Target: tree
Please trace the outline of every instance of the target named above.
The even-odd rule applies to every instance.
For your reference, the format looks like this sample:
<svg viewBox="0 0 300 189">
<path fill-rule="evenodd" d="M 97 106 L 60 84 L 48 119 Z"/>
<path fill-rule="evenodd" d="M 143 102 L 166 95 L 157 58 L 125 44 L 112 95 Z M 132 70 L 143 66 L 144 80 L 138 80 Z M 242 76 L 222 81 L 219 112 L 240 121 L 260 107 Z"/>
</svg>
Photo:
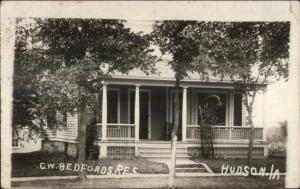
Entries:
<svg viewBox="0 0 300 189">
<path fill-rule="evenodd" d="M 37 34 L 37 25 L 33 20 L 17 19 L 16 35 L 15 50 L 15 61 L 14 65 L 13 86 L 13 114 L 12 125 L 14 130 L 18 130 L 16 129 L 23 126 L 28 126 L 30 129 L 30 137 L 39 133 L 43 131 L 44 121 L 43 117 L 44 111 L 40 108 L 39 104 L 39 100 L 38 89 L 39 81 L 37 76 L 54 65 L 60 65 L 61 63 L 56 59 L 52 59 L 45 57 L 45 53 L 43 49 L 33 48 L 32 44 Z"/>
<path fill-rule="evenodd" d="M 79 153 L 78 162 L 83 163 L 86 157 L 86 127 L 87 123 L 86 116 L 86 106 L 95 104 L 95 96 L 99 91 L 103 79 L 109 77 L 113 71 L 119 71 L 125 73 L 134 68 L 138 68 L 146 72 L 153 71 L 153 66 L 155 62 L 155 56 L 150 55 L 151 50 L 149 44 L 148 36 L 134 33 L 124 26 L 124 20 L 77 19 L 34 19 L 35 27 L 35 32 L 30 35 L 25 35 L 27 31 L 19 33 L 21 41 L 26 43 L 30 38 L 33 48 L 29 49 L 28 44 L 23 46 L 25 53 L 16 48 L 16 53 L 21 53 L 20 58 L 15 60 L 15 67 L 23 65 L 28 74 L 32 68 L 38 67 L 37 72 L 31 73 L 32 79 L 28 81 L 31 92 L 28 94 L 34 94 L 36 102 L 23 109 L 17 109 L 19 114 L 14 114 L 14 120 L 21 114 L 27 120 L 39 119 L 44 120 L 46 112 L 52 111 L 56 111 L 73 113 L 75 109 L 82 114 L 80 122 L 80 128 L 78 137 L 79 143 Z M 21 106 L 29 100 L 30 95 L 25 97 L 23 101 L 19 101 L 19 96 L 15 95 L 15 101 L 16 107 Z M 84 171 L 79 177 L 86 179 Z M 34 111 L 34 114 L 25 114 L 29 110 Z M 19 72 L 15 72 L 15 78 L 19 78 Z M 16 87 L 14 94 L 21 92 Z M 27 53 L 30 59 L 24 58 Z M 37 126 L 42 126 L 40 121 Z M 34 58 L 39 56 L 39 60 Z"/>
<path fill-rule="evenodd" d="M 207 68 L 213 61 L 209 55 L 214 41 L 218 36 L 214 32 L 220 26 L 212 22 L 183 21 L 163 21 L 161 22 L 156 22 L 154 26 L 154 30 L 152 33 L 154 43 L 159 46 L 162 54 L 169 54 L 173 57 L 168 63 L 175 72 L 174 111 L 175 109 L 173 127 L 171 135 L 171 162 L 170 169 L 169 186 L 172 187 L 173 185 L 175 175 L 176 155 L 176 150 L 177 132 L 179 125 L 179 93 L 181 80 L 189 74 L 194 72 L 199 73 L 199 79 L 207 81 L 209 73 Z"/>
<path fill-rule="evenodd" d="M 179 123 L 179 100 L 178 93 L 180 85 L 180 81 L 191 72 L 196 72 L 200 74 L 200 80 L 208 81 L 209 74 L 218 75 L 222 81 L 226 76 L 230 78 L 236 83 L 237 91 L 243 94 L 244 98 L 243 102 L 246 107 L 248 114 L 248 123 L 251 127 L 249 143 L 249 163 L 252 158 L 254 129 L 253 122 L 253 105 L 257 91 L 264 89 L 270 77 L 283 78 L 287 78 L 288 74 L 287 70 L 289 23 L 279 23 L 235 22 L 208 22 L 186 21 L 164 21 L 155 23 L 153 34 L 154 42 L 158 44 L 163 54 L 169 53 L 172 57 L 170 64 L 175 73 L 175 100 L 174 98 L 175 113 L 174 126 L 172 132 L 171 144 L 172 148 L 171 153 L 171 166 L 170 171 L 169 186 L 173 186 L 173 179 L 175 175 L 176 135 Z"/>
<path fill-rule="evenodd" d="M 245 106 L 248 114 L 247 119 L 247 124 L 251 127 L 249 140 L 248 163 L 250 166 L 253 154 L 254 131 L 253 112 L 253 106 L 258 92 L 264 90 L 270 79 L 288 79 L 288 73 L 289 41 L 289 31 L 290 27 L 288 22 L 238 22 L 234 23 L 227 23 L 221 35 L 226 36 L 219 41 L 220 51 L 215 50 L 215 56 L 219 57 L 220 61 L 217 61 L 213 66 L 214 74 L 220 74 L 222 79 L 225 76 L 229 76 L 233 82 L 237 84 L 236 91 L 243 95 L 243 103 Z"/>
<path fill-rule="evenodd" d="M 199 107 L 199 116 L 200 120 L 199 122 L 200 126 L 201 154 L 204 158 L 206 158 L 210 156 L 214 158 L 213 136 L 213 133 L 212 126 L 216 125 L 217 118 L 216 115 L 217 110 L 220 105 L 222 105 L 221 101 L 219 96 L 215 95 L 207 95 L 203 100 L 204 104 L 203 102 L 202 108 L 200 104 Z"/>
</svg>

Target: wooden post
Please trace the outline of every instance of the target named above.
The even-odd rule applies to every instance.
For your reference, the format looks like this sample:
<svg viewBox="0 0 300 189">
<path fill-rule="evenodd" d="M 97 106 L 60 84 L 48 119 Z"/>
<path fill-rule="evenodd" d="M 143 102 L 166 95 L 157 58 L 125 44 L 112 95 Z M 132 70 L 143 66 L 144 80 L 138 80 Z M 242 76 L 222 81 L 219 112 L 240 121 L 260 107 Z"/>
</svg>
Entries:
<svg viewBox="0 0 300 189">
<path fill-rule="evenodd" d="M 229 139 L 232 139 L 232 133 L 233 127 L 231 126 L 234 126 L 234 110 L 235 112 L 234 107 L 234 93 L 232 90 L 229 94 Z"/>
<path fill-rule="evenodd" d="M 263 125 L 262 123 L 263 129 L 263 141 L 266 141 L 267 137 L 266 122 L 266 104 L 265 91 L 263 91 L 263 115 L 262 113 L 263 117 Z"/>
<path fill-rule="evenodd" d="M 102 129 L 102 141 L 106 141 L 107 139 L 107 84 L 104 84 L 103 82 L 102 99 Z M 104 144 L 102 144 L 100 148 L 100 157 L 106 157 L 107 155 L 106 145 Z"/>
<path fill-rule="evenodd" d="M 139 89 L 139 85 L 136 85 L 135 94 L 135 141 L 139 141 L 139 132 L 140 116 L 140 99 L 139 96 L 140 98 L 139 94 L 140 96 Z"/>
<path fill-rule="evenodd" d="M 103 91 L 102 98 L 102 140 L 107 140 L 107 84 L 103 84 L 103 89 L 102 93 Z"/>
<path fill-rule="evenodd" d="M 183 92 L 182 107 L 182 141 L 186 141 L 186 132 L 187 116 L 187 87 L 184 86 L 183 88 Z"/>
</svg>

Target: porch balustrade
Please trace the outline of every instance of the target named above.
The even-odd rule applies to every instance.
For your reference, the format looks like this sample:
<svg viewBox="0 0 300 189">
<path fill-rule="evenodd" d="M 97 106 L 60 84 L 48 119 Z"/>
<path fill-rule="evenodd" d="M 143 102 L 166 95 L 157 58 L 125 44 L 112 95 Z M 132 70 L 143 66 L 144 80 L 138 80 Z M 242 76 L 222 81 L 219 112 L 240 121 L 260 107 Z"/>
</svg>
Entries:
<svg viewBox="0 0 300 189">
<path fill-rule="evenodd" d="M 243 127 L 231 126 L 211 126 L 209 129 L 211 129 L 211 133 L 213 134 L 213 139 L 228 140 L 248 140 L 250 136 L 250 133 L 251 127 L 241 126 Z M 200 140 L 201 138 L 201 129 L 200 125 L 187 125 L 187 140 Z M 263 140 L 263 128 L 258 127 L 254 127 L 254 140 Z M 205 129 L 208 129 L 208 127 L 207 126 L 202 128 L 205 133 Z"/>
<path fill-rule="evenodd" d="M 107 127 L 106 136 L 105 138 L 109 139 L 124 140 L 133 140 L 135 137 L 135 124 L 121 124 L 115 123 L 117 124 L 107 123 L 106 126 Z M 98 139 L 103 138 L 102 135 L 102 124 L 100 123 L 101 124 L 97 124 L 98 128 Z"/>
</svg>

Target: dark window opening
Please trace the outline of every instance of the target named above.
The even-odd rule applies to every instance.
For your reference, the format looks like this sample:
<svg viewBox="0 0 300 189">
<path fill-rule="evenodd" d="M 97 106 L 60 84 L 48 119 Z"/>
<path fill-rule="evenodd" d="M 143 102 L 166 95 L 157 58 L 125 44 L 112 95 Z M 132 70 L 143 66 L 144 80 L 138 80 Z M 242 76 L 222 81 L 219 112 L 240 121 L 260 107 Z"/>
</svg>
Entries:
<svg viewBox="0 0 300 189">
<path fill-rule="evenodd" d="M 107 91 L 107 123 L 118 123 L 118 92 L 116 91 Z"/>
<path fill-rule="evenodd" d="M 131 91 L 130 94 L 130 98 L 129 96 L 130 100 L 130 106 L 129 104 L 130 108 L 130 113 L 129 122 L 130 124 L 134 124 L 135 122 L 135 91 Z"/>
<path fill-rule="evenodd" d="M 235 94 L 234 97 L 234 126 L 242 126 L 242 95 L 240 94 Z"/>
<path fill-rule="evenodd" d="M 210 124 L 224 126 L 226 123 L 226 94 L 209 94 L 202 93 L 198 94 L 198 112 L 199 110 L 199 105 L 201 109 L 201 116 L 198 116 L 198 124 L 202 123 L 206 124 Z"/>
</svg>

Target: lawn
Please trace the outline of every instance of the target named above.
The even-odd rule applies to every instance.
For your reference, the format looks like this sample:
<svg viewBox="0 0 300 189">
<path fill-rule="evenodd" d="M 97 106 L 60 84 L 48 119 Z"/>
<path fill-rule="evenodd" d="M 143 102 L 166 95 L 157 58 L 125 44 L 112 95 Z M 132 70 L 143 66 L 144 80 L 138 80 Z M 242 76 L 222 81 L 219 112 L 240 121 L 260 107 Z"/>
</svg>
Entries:
<svg viewBox="0 0 300 189">
<path fill-rule="evenodd" d="M 40 151 L 36 152 L 17 154 L 12 154 L 12 177 L 23 177 L 46 176 L 55 176 L 74 175 L 78 175 L 78 172 L 75 167 L 76 164 L 79 165 L 77 159 L 68 156 L 64 153 L 57 153 L 59 152 L 52 153 L 44 151 Z M 87 160 L 86 164 L 94 169 L 91 171 L 87 171 L 88 174 L 100 175 L 101 174 L 109 174 L 108 171 L 110 165 L 112 168 L 112 174 L 123 174 L 126 166 L 126 173 L 134 173 L 133 168 L 139 174 L 154 174 L 158 173 L 163 174 L 169 172 L 168 168 L 166 164 L 148 161 L 145 159 L 140 158 L 124 159 L 107 159 L 93 160 Z M 105 167 L 105 171 L 101 173 L 102 168 Z M 69 163 L 70 169 L 65 168 Z M 49 164 L 55 165 L 52 168 Z M 59 166 L 64 165 L 63 169 Z M 117 168 L 121 165 L 121 169 Z M 101 169 L 97 170 L 97 167 Z"/>
<path fill-rule="evenodd" d="M 44 180 L 34 181 L 12 182 L 12 187 L 27 187 L 31 188 L 36 187 L 46 187 L 44 186 L 59 188 L 167 188 L 168 178 L 166 177 L 156 177 L 154 178 L 126 178 L 118 179 L 112 178 L 92 179 L 88 179 L 85 185 L 81 182 L 77 180 L 72 179 L 60 180 Z M 275 189 L 284 188 L 284 181 L 285 177 L 281 176 L 279 180 L 270 180 L 266 177 L 240 177 L 234 176 L 236 177 L 175 177 L 175 184 L 176 188 L 203 188 L 207 189 L 218 188 L 229 188 L 233 189 L 248 188 L 270 189 L 269 188 Z"/>
<path fill-rule="evenodd" d="M 12 177 L 23 177 L 46 176 L 55 176 L 74 175 L 78 175 L 78 170 L 75 170 L 75 166 L 73 166 L 77 164 L 77 159 L 70 157 L 63 153 L 52 153 L 44 151 L 40 151 L 36 152 L 20 154 L 12 154 Z M 86 164 L 94 169 L 87 172 L 88 174 L 99 175 L 104 175 L 108 174 L 108 169 L 110 165 L 112 168 L 112 174 L 123 174 L 125 169 L 123 168 L 127 167 L 127 173 L 132 173 L 135 166 L 137 174 L 166 174 L 169 172 L 168 168 L 166 164 L 148 161 L 142 158 L 122 159 L 106 159 L 94 160 L 87 160 Z M 221 173 L 221 169 L 222 165 L 237 166 L 243 166 L 247 165 L 247 159 L 209 159 L 197 158 L 192 160 L 196 162 L 206 163 L 213 171 L 215 173 Z M 251 167 L 255 167 L 258 169 L 265 166 L 268 173 L 272 164 L 274 165 L 274 169 L 279 169 L 280 173 L 284 173 L 286 171 L 285 158 L 279 157 L 271 157 L 273 158 L 261 159 L 254 159 Z M 124 166 L 120 172 L 116 171 L 119 165 Z M 66 168 L 68 162 L 71 166 L 70 170 Z M 47 167 L 51 163 L 56 165 L 53 167 Z M 104 166 L 106 171 L 100 173 Z M 61 170 L 59 164 L 60 163 L 64 166 Z M 101 168 L 97 171 L 95 170 L 97 167 Z"/>
<path fill-rule="evenodd" d="M 246 166 L 248 161 L 246 160 L 248 159 L 210 159 L 198 158 L 194 158 L 193 161 L 198 162 L 205 163 L 211 168 L 214 173 L 221 173 L 221 169 L 222 165 L 237 166 Z M 253 159 L 251 165 L 251 167 L 255 167 L 255 168 L 259 169 L 262 167 L 266 167 L 266 171 L 269 172 L 271 168 L 271 167 L 273 163 L 274 169 L 279 169 L 280 173 L 285 173 L 286 171 L 286 158 L 282 157 L 268 157 L 270 158 L 258 159 Z"/>
</svg>

